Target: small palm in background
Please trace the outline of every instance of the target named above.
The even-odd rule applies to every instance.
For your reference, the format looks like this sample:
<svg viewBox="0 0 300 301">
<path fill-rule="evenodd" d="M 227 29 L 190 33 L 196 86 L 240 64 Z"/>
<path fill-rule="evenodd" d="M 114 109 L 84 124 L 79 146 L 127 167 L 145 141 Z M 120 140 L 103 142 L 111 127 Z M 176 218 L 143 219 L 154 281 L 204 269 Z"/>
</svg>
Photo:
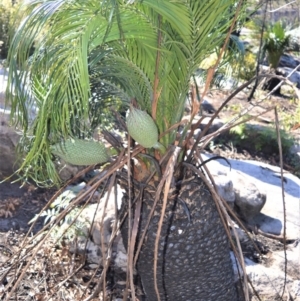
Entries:
<svg viewBox="0 0 300 301">
<path fill-rule="evenodd" d="M 82 139 L 92 137 L 94 130 L 99 127 L 106 133 L 105 123 L 108 119 L 116 123 L 115 128 L 122 128 L 122 120 L 117 111 L 131 109 L 148 114 L 158 131 L 160 148 L 143 147 L 145 135 L 142 131 L 135 136 L 140 146 L 135 146 L 129 141 L 124 141 L 130 148 L 131 158 L 135 157 L 132 166 L 125 171 L 121 168 L 129 162 L 122 150 L 126 147 L 108 140 L 119 151 L 118 164 L 112 164 L 106 167 L 109 174 L 118 169 L 116 177 L 127 192 L 124 196 L 121 216 L 128 216 L 122 230 L 130 262 L 136 264 L 148 300 L 213 300 L 232 301 L 237 300 L 233 279 L 228 240 L 219 213 L 200 171 L 200 158 L 190 150 L 194 144 L 189 130 L 201 104 L 194 92 L 192 116 L 183 122 L 185 102 L 190 88 L 190 79 L 204 59 L 225 45 L 228 31 L 236 16 L 236 10 L 240 19 L 245 10 L 238 2 L 231 0 L 190 1 L 149 0 L 125 2 L 121 1 L 76 0 L 72 1 L 59 0 L 51 1 L 33 0 L 23 8 L 25 20 L 19 28 L 13 40 L 9 57 L 10 72 L 8 93 L 12 108 L 12 119 L 24 129 L 21 147 L 26 155 L 18 173 L 26 180 L 31 178 L 41 185 L 48 186 L 60 183 L 54 161 L 53 146 L 61 144 L 64 152 L 64 142 L 70 139 Z M 29 120 L 28 109 L 31 105 L 37 106 L 37 114 L 34 120 Z M 131 229 L 137 220 L 141 220 L 138 233 L 133 233 Z M 29 60 L 29 51 L 34 43 L 35 51 Z M 139 257 L 135 251 L 137 244 L 141 246 Z M 28 85 L 31 99 L 23 88 Z M 143 118 L 137 126 L 143 128 Z M 88 151 L 77 156 L 89 156 Z M 149 225 L 146 220 L 153 215 Z"/>
<path fill-rule="evenodd" d="M 284 52 L 288 47 L 290 43 L 290 36 L 287 32 L 287 26 L 283 22 L 279 21 L 266 27 L 266 31 L 264 37 L 264 41 L 263 50 L 267 55 L 268 62 L 271 69 L 271 73 L 275 74 L 280 75 L 276 70 L 278 66 L 280 61 L 280 57 L 284 54 Z M 271 91 L 279 84 L 280 80 L 274 77 L 266 81 L 263 85 L 263 89 Z M 276 94 L 280 94 L 280 87 L 275 90 Z"/>
<path fill-rule="evenodd" d="M 264 50 L 267 52 L 269 64 L 271 68 L 276 69 L 278 66 L 280 59 L 281 55 L 282 55 L 289 45 L 291 36 L 287 34 L 287 29 L 283 22 L 278 21 L 274 24 L 269 25 L 266 30 L 264 38 Z"/>
</svg>

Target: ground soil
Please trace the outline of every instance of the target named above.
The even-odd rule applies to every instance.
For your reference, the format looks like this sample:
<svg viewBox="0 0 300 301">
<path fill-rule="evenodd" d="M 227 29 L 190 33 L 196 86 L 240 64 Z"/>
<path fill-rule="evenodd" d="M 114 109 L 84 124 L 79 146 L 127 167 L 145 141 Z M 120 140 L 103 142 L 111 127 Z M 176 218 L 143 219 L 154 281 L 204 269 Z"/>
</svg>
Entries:
<svg viewBox="0 0 300 301">
<path fill-rule="evenodd" d="M 60 290 L 61 294 L 61 300 L 78 300 L 76 296 L 86 296 L 95 288 L 96 282 L 89 283 L 93 273 L 88 266 L 84 264 L 84 258 L 77 256 L 72 256 L 67 249 L 56 247 L 49 241 L 41 247 L 36 259 L 27 269 L 25 276 L 16 292 L 19 300 L 59 300 L 51 297 L 57 293 L 55 284 L 69 276 L 69 280 L 65 282 Z M 25 235 L 29 229 L 28 223 L 34 216 L 40 212 L 56 191 L 39 188 L 29 184 L 20 187 L 20 183 L 1 182 L 0 187 L 0 281 L 0 301 L 2 292 L 9 283 L 11 278 L 5 272 L 8 265 L 3 263 L 9 260 L 14 252 L 19 251 Z M 277 153 L 267 154 L 263 150 L 257 151 L 246 146 L 235 146 L 229 142 L 211 149 L 207 147 L 206 152 L 214 153 L 228 158 L 257 160 L 279 166 L 279 157 Z M 283 244 L 277 240 L 272 239 L 259 235 L 251 234 L 263 256 L 259 255 L 252 242 L 243 246 L 244 255 L 266 265 L 270 264 L 270 255 L 272 251 L 283 250 Z M 293 96 L 288 95 L 274 96 L 254 108 L 250 114 L 257 115 L 267 108 L 276 105 L 283 111 L 292 115 L 299 104 L 291 101 Z M 224 121 L 229 120 L 232 116 L 248 106 L 247 98 L 249 91 L 240 93 L 230 101 L 219 115 L 220 119 Z M 217 91 L 211 91 L 206 97 L 216 109 L 220 107 L 228 95 Z M 274 120 L 274 110 L 263 115 L 252 122 L 263 125 L 270 125 Z M 290 158 L 284 158 L 285 169 L 293 173 L 297 170 L 295 165 L 291 165 Z M 296 123 L 290 133 L 296 137 L 300 136 L 300 125 Z M 34 235 L 44 225 L 41 219 L 31 231 L 30 235 Z M 76 276 L 70 277 L 71 273 L 82 264 L 83 268 Z M 19 269 L 23 269 L 22 264 L 18 264 Z M 96 273 L 99 277 L 101 269 Z M 45 293 L 49 298 L 44 299 Z"/>
</svg>

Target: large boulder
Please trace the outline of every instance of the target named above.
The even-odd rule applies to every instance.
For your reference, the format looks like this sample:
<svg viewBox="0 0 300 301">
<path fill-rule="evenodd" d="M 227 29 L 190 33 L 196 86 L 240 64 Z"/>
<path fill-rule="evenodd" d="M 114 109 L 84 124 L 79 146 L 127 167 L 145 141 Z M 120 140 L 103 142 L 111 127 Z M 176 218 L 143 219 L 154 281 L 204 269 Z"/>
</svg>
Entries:
<svg viewBox="0 0 300 301">
<path fill-rule="evenodd" d="M 231 207 L 235 209 L 236 213 L 245 221 L 251 221 L 254 217 L 258 215 L 264 206 L 266 202 L 266 193 L 262 189 L 258 189 L 256 185 L 246 177 L 242 173 L 235 170 L 227 170 L 223 168 L 221 164 L 218 161 L 214 160 L 207 163 L 210 171 L 214 179 L 217 189 L 219 196 L 223 198 Z"/>
<path fill-rule="evenodd" d="M 300 180 L 295 176 L 287 172 L 284 173 L 284 202 L 283 199 L 282 188 L 280 176 L 280 168 L 261 162 L 249 160 L 238 160 L 228 159 L 231 165 L 231 170 L 227 163 L 223 160 L 212 160 L 206 164 L 212 174 L 225 173 L 232 181 L 234 189 L 239 189 L 236 179 L 236 173 L 241 174 L 245 180 L 243 185 L 249 187 L 255 185 L 258 190 L 261 194 L 266 194 L 267 200 L 259 213 L 253 217 L 251 221 L 247 220 L 250 224 L 258 227 L 261 231 L 282 237 L 284 230 L 284 211 L 286 215 L 286 235 L 288 240 L 298 239 L 300 231 L 300 208 L 299 204 L 300 194 Z M 203 160 L 210 158 L 212 155 L 203 155 Z"/>
</svg>

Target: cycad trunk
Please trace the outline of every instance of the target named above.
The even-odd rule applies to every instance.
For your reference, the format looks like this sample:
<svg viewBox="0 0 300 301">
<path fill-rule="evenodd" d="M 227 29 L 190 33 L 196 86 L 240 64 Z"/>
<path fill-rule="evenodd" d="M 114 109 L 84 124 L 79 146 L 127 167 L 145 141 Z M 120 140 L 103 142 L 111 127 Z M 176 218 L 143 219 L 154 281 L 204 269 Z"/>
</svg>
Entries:
<svg viewBox="0 0 300 301">
<path fill-rule="evenodd" d="M 176 186 L 170 193 L 159 243 L 157 269 L 157 282 L 161 301 L 234 301 L 238 300 L 233 278 L 233 270 L 230 256 L 228 239 L 210 192 L 200 178 L 188 171 L 182 181 L 178 181 Z M 155 240 L 162 206 L 162 199 L 157 205 L 143 244 L 137 263 L 137 268 L 147 301 L 157 301 L 154 285 L 154 277 L 153 272 Z M 138 242 L 144 230 L 153 204 L 158 183 L 149 184 L 144 191 L 140 224 L 137 240 Z M 127 248 L 128 233 L 127 221 L 126 219 L 122 229 L 123 240 Z M 121 213 L 127 210 L 128 195 L 123 197 L 123 206 Z M 133 192 L 136 196 L 140 187 L 134 187 Z"/>
<path fill-rule="evenodd" d="M 274 77 L 271 78 L 266 80 L 264 84 L 262 85 L 262 89 L 265 90 L 269 91 L 273 91 L 273 89 L 282 81 L 278 78 Z M 280 76 L 284 76 L 284 74 L 280 74 L 277 70 L 273 69 L 272 68 L 270 74 L 278 75 Z M 280 86 L 272 93 L 275 95 L 281 95 L 281 88 Z"/>
</svg>

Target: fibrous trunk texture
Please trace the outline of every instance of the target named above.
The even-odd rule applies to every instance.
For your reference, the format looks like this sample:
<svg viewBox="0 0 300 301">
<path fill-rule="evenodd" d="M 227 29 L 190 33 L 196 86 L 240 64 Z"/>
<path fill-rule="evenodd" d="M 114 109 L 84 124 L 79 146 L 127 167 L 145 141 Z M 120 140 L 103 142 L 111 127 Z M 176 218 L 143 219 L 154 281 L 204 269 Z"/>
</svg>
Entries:
<svg viewBox="0 0 300 301">
<path fill-rule="evenodd" d="M 170 191 L 159 243 L 157 269 L 157 284 L 161 301 L 237 301 L 237 295 L 233 277 L 233 270 L 230 257 L 228 240 L 224 228 L 209 190 L 198 176 L 188 172 L 182 180 L 177 182 Z M 153 182 L 144 189 L 139 229 L 137 241 L 139 241 L 143 232 L 147 232 L 137 263 L 137 270 L 142 282 L 144 292 L 148 301 L 158 301 L 155 290 L 153 269 L 154 263 L 154 249 L 157 230 L 162 208 L 162 196 L 156 207 L 149 228 L 145 229 L 150 212 L 153 205 L 158 183 Z M 121 229 L 124 243 L 127 249 L 128 233 L 128 220 L 125 220 Z M 121 211 L 121 217 L 128 208 L 128 195 L 124 195 Z M 133 194 L 137 196 L 140 186 L 133 184 Z M 134 214 L 134 205 L 131 213 Z"/>
</svg>

